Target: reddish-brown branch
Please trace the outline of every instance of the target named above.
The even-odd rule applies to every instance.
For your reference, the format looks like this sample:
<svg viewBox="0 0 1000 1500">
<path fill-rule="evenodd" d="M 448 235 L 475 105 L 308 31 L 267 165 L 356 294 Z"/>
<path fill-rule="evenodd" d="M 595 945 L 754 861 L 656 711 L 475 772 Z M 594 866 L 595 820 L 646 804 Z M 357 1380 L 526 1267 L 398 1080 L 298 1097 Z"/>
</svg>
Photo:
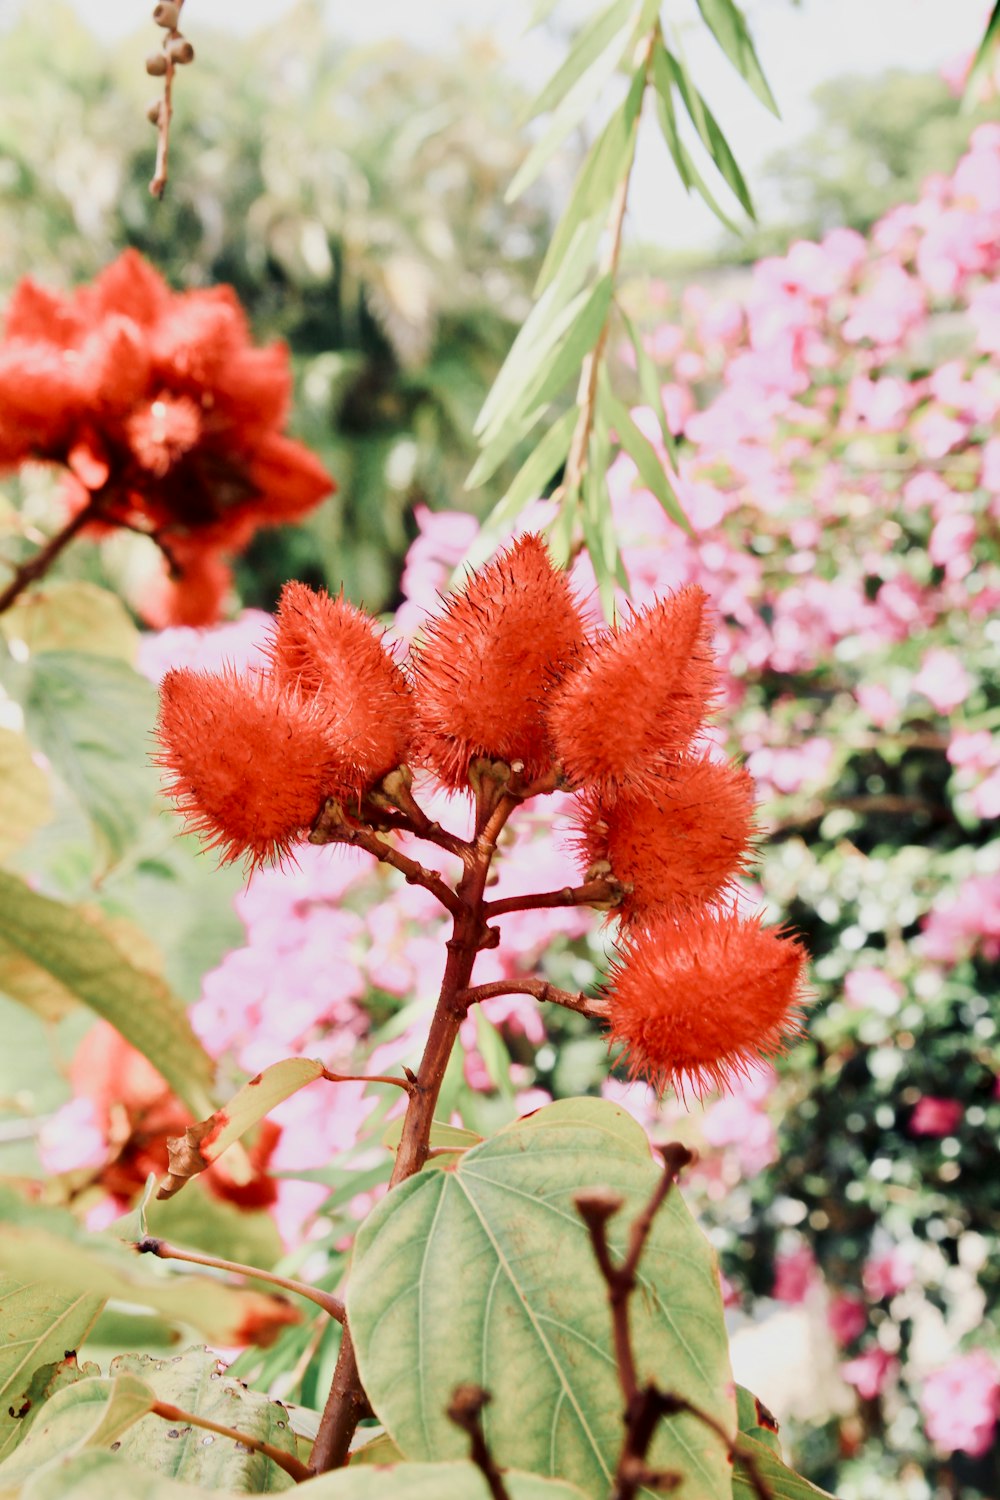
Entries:
<svg viewBox="0 0 1000 1500">
<path fill-rule="evenodd" d="M 148 1236 L 136 1242 L 135 1248 L 141 1254 L 150 1254 L 166 1260 L 174 1260 L 213 1268 L 275 1285 L 310 1300 L 342 1325 L 345 1320 L 344 1303 L 336 1296 L 297 1280 L 252 1266 L 176 1247 L 161 1239 Z"/>
<path fill-rule="evenodd" d="M 460 1386 L 455 1390 L 446 1412 L 451 1421 L 468 1435 L 470 1442 L 470 1458 L 482 1474 L 487 1484 L 492 1500 L 510 1500 L 509 1492 L 504 1484 L 502 1472 L 492 1457 L 486 1442 L 481 1419 L 482 1408 L 491 1400 L 490 1394 L 479 1386 L 469 1384 Z"/>
<path fill-rule="evenodd" d="M 414 1083 L 412 1076 L 406 1078 L 399 1078 L 392 1075 L 348 1075 L 337 1073 L 324 1069 L 321 1077 L 328 1081 L 336 1083 L 345 1082 L 379 1083 L 393 1085 L 409 1093 L 413 1093 Z"/>
<path fill-rule="evenodd" d="M 168 179 L 170 128 L 173 114 L 172 91 L 176 64 L 165 41 L 164 50 L 166 69 L 163 75 L 163 94 L 156 117 L 157 145 L 154 173 L 149 185 L 149 194 L 158 199 L 162 198 Z M 175 0 L 179 16 L 185 0 Z M 179 34 L 175 29 L 166 40 Z"/>
<path fill-rule="evenodd" d="M 309 837 L 310 842 L 317 844 L 340 843 L 363 849 L 379 861 L 388 865 L 402 873 L 407 883 L 420 885 L 432 893 L 445 908 L 456 918 L 465 912 L 465 907 L 456 892 L 435 872 L 423 866 L 386 842 L 370 829 L 354 825 L 347 821 L 339 804 L 330 799 L 316 819 Z"/>
<path fill-rule="evenodd" d="M 153 1414 L 178 1425 L 196 1427 L 229 1438 L 247 1448 L 261 1453 L 272 1461 L 299 1483 L 311 1478 L 313 1472 L 297 1458 L 274 1445 L 233 1428 L 218 1423 L 165 1402 L 156 1401 L 151 1409 Z"/>
<path fill-rule="evenodd" d="M 579 887 L 565 887 L 559 890 L 507 897 L 485 904 L 484 917 L 487 921 L 510 912 L 583 905 L 610 906 L 620 902 L 623 892 L 621 884 L 609 878 L 601 878 L 585 882 Z"/>
<path fill-rule="evenodd" d="M 540 1002 L 558 1004 L 594 1019 L 606 1019 L 608 1012 L 607 1002 L 585 995 L 581 992 L 571 993 L 539 978 L 519 980 L 515 979 L 492 981 L 459 992 L 456 996 L 456 1002 L 466 1010 L 483 1001 L 509 994 L 524 994 L 532 996 Z"/>
<path fill-rule="evenodd" d="M 46 574 L 52 564 L 75 537 L 96 516 L 99 506 L 95 496 L 88 503 L 65 523 L 34 555 L 15 569 L 13 577 L 0 593 L 0 615 L 8 609 L 28 586 Z"/>
</svg>

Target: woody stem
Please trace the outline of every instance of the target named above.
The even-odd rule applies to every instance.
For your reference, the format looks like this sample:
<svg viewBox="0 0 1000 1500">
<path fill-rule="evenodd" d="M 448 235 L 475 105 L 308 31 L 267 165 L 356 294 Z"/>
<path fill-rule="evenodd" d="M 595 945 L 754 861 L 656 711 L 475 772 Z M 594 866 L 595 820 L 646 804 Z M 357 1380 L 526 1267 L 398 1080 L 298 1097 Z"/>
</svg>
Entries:
<svg viewBox="0 0 1000 1500">
<path fill-rule="evenodd" d="M 611 878 L 602 878 L 589 881 L 578 887 L 567 887 L 554 891 L 507 897 L 488 903 L 484 909 L 484 916 L 489 920 L 509 912 L 513 912 L 589 904 L 593 905 L 614 904 L 621 899 L 623 893 L 620 884 Z"/>
<path fill-rule="evenodd" d="M 562 989 L 540 978 L 520 980 L 506 979 L 489 982 L 461 991 L 456 997 L 456 1002 L 461 1004 L 466 1010 L 473 1005 L 489 999 L 512 994 L 524 994 L 532 996 L 538 1001 L 558 1004 L 594 1019 L 605 1019 L 608 1013 L 607 1002 L 586 996 L 581 992 L 573 993 Z"/>
<path fill-rule="evenodd" d="M 45 574 L 53 563 L 72 540 L 96 515 L 98 508 L 97 497 L 92 495 L 87 504 L 79 511 L 30 558 L 17 567 L 11 580 L 0 593 L 0 614 L 4 613 L 30 585 Z"/>
<path fill-rule="evenodd" d="M 135 1243 L 139 1254 L 148 1253 L 163 1259 L 175 1260 L 215 1268 L 275 1285 L 299 1295 L 313 1302 L 342 1325 L 345 1319 L 344 1305 L 340 1299 L 308 1284 L 248 1265 L 185 1250 L 153 1237 L 147 1237 Z"/>
</svg>

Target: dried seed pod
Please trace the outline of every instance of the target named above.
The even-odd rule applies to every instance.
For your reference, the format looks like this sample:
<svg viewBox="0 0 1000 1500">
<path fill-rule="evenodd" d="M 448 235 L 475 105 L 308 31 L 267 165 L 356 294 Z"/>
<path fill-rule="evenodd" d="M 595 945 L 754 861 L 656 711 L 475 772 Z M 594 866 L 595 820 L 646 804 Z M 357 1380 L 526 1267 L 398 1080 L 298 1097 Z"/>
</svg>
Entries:
<svg viewBox="0 0 1000 1500">
<path fill-rule="evenodd" d="M 155 99 L 147 106 L 146 115 L 151 124 L 158 127 L 160 125 L 163 107 L 161 99 Z"/>
<path fill-rule="evenodd" d="M 167 70 L 167 59 L 165 55 L 161 50 L 148 55 L 145 61 L 145 68 L 148 75 L 155 77 L 159 77 L 164 75 Z"/>
<path fill-rule="evenodd" d="M 156 5 L 152 14 L 152 18 L 156 24 L 167 30 L 175 31 L 179 19 L 180 7 L 172 0 L 161 0 Z"/>
<path fill-rule="evenodd" d="M 167 54 L 176 65 L 186 65 L 193 62 L 195 55 L 193 45 L 185 38 L 178 36 L 168 42 L 166 50 Z"/>
</svg>

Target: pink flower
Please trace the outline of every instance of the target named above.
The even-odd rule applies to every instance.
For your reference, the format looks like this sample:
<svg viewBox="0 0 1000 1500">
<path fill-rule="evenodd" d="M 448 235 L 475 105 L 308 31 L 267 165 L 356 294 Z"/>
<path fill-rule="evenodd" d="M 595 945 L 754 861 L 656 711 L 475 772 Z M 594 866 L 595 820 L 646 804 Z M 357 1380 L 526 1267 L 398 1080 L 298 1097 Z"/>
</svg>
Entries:
<svg viewBox="0 0 1000 1500">
<path fill-rule="evenodd" d="M 840 1365 L 840 1374 L 847 1383 L 855 1387 L 861 1399 L 872 1400 L 879 1396 L 889 1378 L 898 1370 L 898 1360 L 878 1346 Z"/>
<path fill-rule="evenodd" d="M 1000 283 L 991 282 L 975 291 L 969 301 L 969 311 L 976 330 L 976 346 L 985 353 L 1000 354 Z"/>
<path fill-rule="evenodd" d="M 46 1171 L 57 1174 L 83 1169 L 96 1169 L 103 1166 L 108 1156 L 108 1144 L 95 1101 L 89 1097 L 77 1096 L 67 1102 L 44 1122 L 38 1136 L 39 1153 Z"/>
<path fill-rule="evenodd" d="M 914 1274 L 912 1265 L 908 1256 L 900 1247 L 896 1246 L 882 1255 L 871 1257 L 865 1264 L 863 1270 L 863 1284 L 866 1294 L 871 1301 L 876 1302 L 893 1297 L 910 1285 Z"/>
<path fill-rule="evenodd" d="M 959 1449 L 973 1456 L 981 1456 L 990 1450 L 1000 1409 L 1000 1371 L 995 1360 L 984 1350 L 978 1349 L 956 1357 L 927 1377 L 919 1397 L 919 1403 L 928 1437 L 942 1453 L 949 1453 Z"/>
<path fill-rule="evenodd" d="M 904 993 L 903 986 L 880 968 L 869 966 L 856 969 L 847 975 L 844 982 L 844 997 L 846 1005 L 853 1009 L 870 1009 L 884 1016 L 894 1015 L 899 1009 Z"/>
<path fill-rule="evenodd" d="M 931 561 L 937 566 L 944 567 L 949 578 L 964 578 L 974 566 L 971 551 L 976 539 L 977 526 L 975 517 L 969 514 L 953 513 L 944 516 L 935 523 L 929 542 L 928 551 Z"/>
<path fill-rule="evenodd" d="M 777 1255 L 775 1259 L 775 1273 L 772 1296 L 777 1300 L 793 1304 L 801 1303 L 813 1285 L 818 1281 L 819 1272 L 812 1250 L 805 1244 L 793 1251 Z"/>
<path fill-rule="evenodd" d="M 925 920 L 921 946 L 924 956 L 936 962 L 953 964 L 979 949 L 988 960 L 1000 957 L 1000 874 L 970 877 L 963 882 L 956 894 L 940 899 L 932 908 Z"/>
<path fill-rule="evenodd" d="M 831 1299 L 827 1312 L 828 1325 L 836 1342 L 842 1347 L 850 1343 L 864 1332 L 867 1325 L 867 1313 L 863 1301 L 856 1296 L 847 1294 L 838 1294 Z"/>
<path fill-rule="evenodd" d="M 912 1135 L 938 1138 L 952 1134 L 959 1128 L 964 1116 L 964 1107 L 960 1101 L 936 1096 L 923 1096 L 917 1101 L 909 1122 L 909 1131 Z"/>
<path fill-rule="evenodd" d="M 972 681 L 959 658 L 954 652 L 941 648 L 933 648 L 924 655 L 920 670 L 912 684 L 913 690 L 926 696 L 939 714 L 946 715 L 965 702 L 972 688 Z"/>
<path fill-rule="evenodd" d="M 855 693 L 856 700 L 874 726 L 884 729 L 899 717 L 899 708 L 893 695 L 884 685 L 871 681 L 859 683 Z"/>
</svg>

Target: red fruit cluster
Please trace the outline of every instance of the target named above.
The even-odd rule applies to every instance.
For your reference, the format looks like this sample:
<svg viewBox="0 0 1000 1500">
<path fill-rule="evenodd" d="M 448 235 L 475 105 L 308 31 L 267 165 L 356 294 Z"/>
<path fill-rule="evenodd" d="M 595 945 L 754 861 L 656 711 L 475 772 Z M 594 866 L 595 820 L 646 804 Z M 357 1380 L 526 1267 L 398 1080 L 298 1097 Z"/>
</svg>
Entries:
<svg viewBox="0 0 1000 1500">
<path fill-rule="evenodd" d="M 229 578 L 220 556 L 243 550 L 259 526 L 301 518 L 334 488 L 331 478 L 306 448 L 283 435 L 292 390 L 287 351 L 282 344 L 253 348 L 247 321 L 231 288 L 219 287 L 176 294 L 136 252 L 128 250 L 88 286 L 62 296 L 26 279 L 16 287 L 7 309 L 5 339 L 0 348 L 0 470 L 34 459 L 66 465 L 74 479 L 71 502 L 76 509 L 88 506 L 97 521 L 148 532 L 162 542 L 175 567 L 175 588 L 155 603 L 158 622 L 204 623 L 216 617 Z"/>
<path fill-rule="evenodd" d="M 624 936 L 609 998 L 611 1037 L 624 1045 L 632 1066 L 659 1083 L 699 1092 L 744 1070 L 754 1057 L 776 1051 L 797 1030 L 805 955 L 799 943 L 738 917 L 727 902 L 752 853 L 754 787 L 745 769 L 708 758 L 696 744 L 718 688 L 706 595 L 693 585 L 608 631 L 589 632 L 564 574 L 555 568 L 540 536 L 527 535 L 474 575 L 429 624 L 404 676 L 372 632 L 371 622 L 347 604 L 290 583 L 282 596 L 270 649 L 271 671 L 254 677 L 173 672 L 165 679 L 160 731 L 173 794 L 190 822 L 230 859 L 245 854 L 252 866 L 286 853 L 331 797 L 354 808 L 386 773 L 405 762 L 430 769 L 449 788 L 467 788 L 477 775 L 477 762 L 503 762 L 521 794 L 562 784 L 577 791 L 578 841 L 585 875 L 618 893 Z"/>
</svg>

